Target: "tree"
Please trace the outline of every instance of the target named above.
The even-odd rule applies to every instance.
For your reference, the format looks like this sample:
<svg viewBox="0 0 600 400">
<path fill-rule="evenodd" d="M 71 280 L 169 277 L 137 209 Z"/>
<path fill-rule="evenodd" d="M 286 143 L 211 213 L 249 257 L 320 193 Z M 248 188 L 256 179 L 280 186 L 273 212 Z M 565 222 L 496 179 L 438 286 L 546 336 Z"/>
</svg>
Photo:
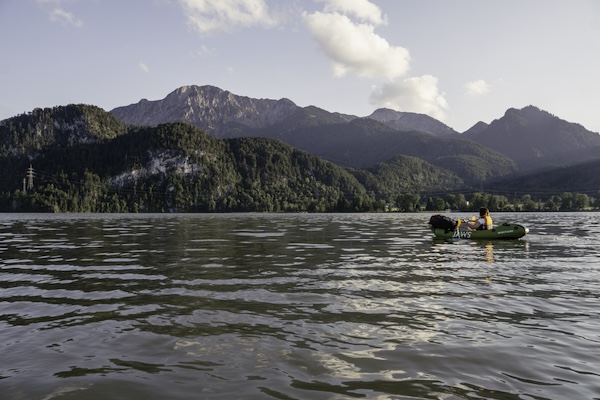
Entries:
<svg viewBox="0 0 600 400">
<path fill-rule="evenodd" d="M 436 210 L 435 203 L 432 197 L 428 197 L 425 209 L 428 211 L 434 211 Z"/>
<path fill-rule="evenodd" d="M 588 195 L 586 194 L 577 193 L 575 194 L 574 205 L 575 209 L 581 211 L 588 209 L 590 206 L 590 199 Z"/>
<path fill-rule="evenodd" d="M 546 209 L 550 211 L 559 211 L 562 205 L 562 201 L 561 197 L 557 195 L 553 195 L 546 203 Z"/>
<path fill-rule="evenodd" d="M 538 203 L 532 200 L 531 195 L 528 194 L 523 196 L 521 200 L 523 205 L 523 210 L 526 211 L 535 211 L 539 209 Z"/>
<path fill-rule="evenodd" d="M 573 194 L 568 192 L 564 192 L 561 197 L 562 197 L 562 201 L 560 209 L 560 211 L 571 211 L 575 209 L 575 199 Z"/>
<path fill-rule="evenodd" d="M 470 203 L 471 205 L 471 209 L 473 210 L 477 210 L 483 207 L 488 207 L 488 209 L 490 195 L 486 193 L 477 192 L 472 195 Z"/>
<path fill-rule="evenodd" d="M 446 202 L 443 198 L 439 197 L 438 196 L 435 200 L 435 210 L 438 211 L 442 211 L 447 209 L 448 207 L 447 203 Z"/>
<path fill-rule="evenodd" d="M 406 212 L 413 212 L 418 211 L 419 207 L 420 197 L 418 194 L 411 193 L 407 193 L 399 196 L 397 200 L 399 210 Z"/>
</svg>

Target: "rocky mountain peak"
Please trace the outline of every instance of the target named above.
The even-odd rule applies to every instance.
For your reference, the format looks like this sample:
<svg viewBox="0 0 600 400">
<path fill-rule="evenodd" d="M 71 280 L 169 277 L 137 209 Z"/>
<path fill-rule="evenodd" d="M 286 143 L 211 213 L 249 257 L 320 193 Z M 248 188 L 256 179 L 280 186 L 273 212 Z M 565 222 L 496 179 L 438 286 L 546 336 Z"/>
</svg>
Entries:
<svg viewBox="0 0 600 400">
<path fill-rule="evenodd" d="M 297 110 L 298 106 L 290 100 L 284 98 L 279 100 L 257 99 L 236 95 L 232 93 L 210 85 L 202 86 L 191 85 L 181 87 L 168 94 L 164 99 L 153 101 L 144 100 L 132 105 L 116 108 L 110 112 L 126 124 L 154 126 L 166 122 L 188 122 L 218 137 L 229 136 L 236 126 L 242 126 L 252 128 L 262 128 L 283 120 Z"/>
</svg>

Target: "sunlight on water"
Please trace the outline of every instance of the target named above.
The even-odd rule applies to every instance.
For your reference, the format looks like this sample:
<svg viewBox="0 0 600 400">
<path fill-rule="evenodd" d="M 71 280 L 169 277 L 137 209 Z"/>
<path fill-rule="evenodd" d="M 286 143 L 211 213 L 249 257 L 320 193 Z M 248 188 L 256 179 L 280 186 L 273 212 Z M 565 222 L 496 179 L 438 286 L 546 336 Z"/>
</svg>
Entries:
<svg viewBox="0 0 600 400">
<path fill-rule="evenodd" d="M 491 242 L 437 240 L 427 231 L 427 214 L 205 215 L 66 215 L 0 214 L 0 391 L 3 399 L 188 399 L 192 398 L 305 399 L 599 399 L 600 286 L 598 282 L 600 215 L 580 213 L 566 214 L 495 214 L 497 222 L 520 222 L 531 229 L 523 240 Z"/>
</svg>

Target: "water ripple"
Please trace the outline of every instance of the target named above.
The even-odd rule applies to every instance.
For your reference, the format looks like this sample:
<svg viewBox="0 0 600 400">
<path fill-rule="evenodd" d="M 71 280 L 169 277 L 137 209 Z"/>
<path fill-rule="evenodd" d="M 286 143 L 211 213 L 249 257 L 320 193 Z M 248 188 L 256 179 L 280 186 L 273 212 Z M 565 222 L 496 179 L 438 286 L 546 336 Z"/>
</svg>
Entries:
<svg viewBox="0 0 600 400">
<path fill-rule="evenodd" d="M 600 331 L 600 285 L 597 280 L 599 223 L 576 230 L 582 221 L 597 220 L 596 214 L 504 214 L 500 218 L 523 221 L 532 231 L 524 240 L 504 242 L 439 241 L 427 233 L 425 215 L 262 215 L 13 215 L 0 215 L 0 389 L 7 400 L 36 399 L 103 398 L 152 399 L 239 398 L 316 399 L 370 398 L 375 399 L 527 399 L 597 398 Z"/>
</svg>

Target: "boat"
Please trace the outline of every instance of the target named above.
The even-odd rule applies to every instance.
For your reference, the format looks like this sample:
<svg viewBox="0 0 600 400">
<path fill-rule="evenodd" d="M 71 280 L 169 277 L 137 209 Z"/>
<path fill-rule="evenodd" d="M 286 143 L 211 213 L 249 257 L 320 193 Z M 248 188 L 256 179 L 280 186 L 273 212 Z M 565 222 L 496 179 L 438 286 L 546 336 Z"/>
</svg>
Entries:
<svg viewBox="0 0 600 400">
<path fill-rule="evenodd" d="M 461 229 L 459 221 L 455 221 L 446 216 L 440 215 L 435 215 L 430 218 L 429 225 L 436 238 L 449 239 L 493 240 L 519 239 L 528 233 L 529 229 L 519 224 L 506 223 L 496 226 L 492 229 L 488 230 L 479 230 Z"/>
</svg>

